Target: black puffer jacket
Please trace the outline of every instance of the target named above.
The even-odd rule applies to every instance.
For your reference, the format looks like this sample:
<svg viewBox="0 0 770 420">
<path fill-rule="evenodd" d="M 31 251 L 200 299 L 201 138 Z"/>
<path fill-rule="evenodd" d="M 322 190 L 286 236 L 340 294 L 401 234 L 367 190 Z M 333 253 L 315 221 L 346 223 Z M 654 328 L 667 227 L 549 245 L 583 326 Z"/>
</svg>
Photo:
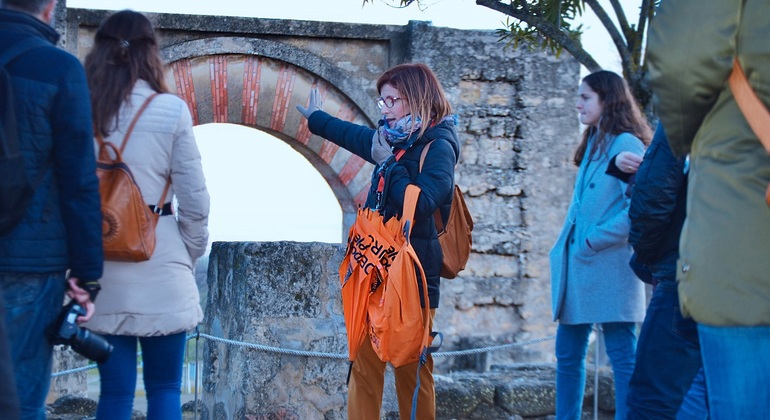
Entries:
<svg viewBox="0 0 770 420">
<path fill-rule="evenodd" d="M 409 184 L 415 184 L 422 190 L 415 211 L 415 221 L 412 232 L 412 244 L 421 262 L 427 278 L 430 307 L 437 308 L 439 302 L 440 270 L 443 256 L 437 236 L 433 214 L 439 206 L 445 219 L 448 215 L 454 182 L 454 170 L 459 154 L 459 142 L 454 122 L 445 120 L 431 127 L 408 149 L 398 161 L 385 167 L 385 185 L 382 212 L 386 219 L 401 214 L 406 189 Z M 341 120 L 321 111 L 316 111 L 309 118 L 308 125 L 311 132 L 324 138 L 375 164 L 371 156 L 371 148 L 375 129 Z M 374 180 L 366 201 L 366 207 L 373 207 L 376 199 L 376 182 Z M 419 168 L 419 161 L 423 148 L 433 140 L 438 140 L 431 144 L 421 172 Z M 374 169 L 374 174 L 378 174 L 379 166 Z"/>
<path fill-rule="evenodd" d="M 665 264 L 667 270 L 674 270 L 679 253 L 679 239 L 685 217 L 686 207 L 687 176 L 685 172 L 685 159 L 675 157 L 670 147 L 662 125 L 659 124 L 652 141 L 637 172 L 629 213 L 631 224 L 629 240 L 636 254 L 636 261 L 641 264 L 652 265 Z"/>
</svg>

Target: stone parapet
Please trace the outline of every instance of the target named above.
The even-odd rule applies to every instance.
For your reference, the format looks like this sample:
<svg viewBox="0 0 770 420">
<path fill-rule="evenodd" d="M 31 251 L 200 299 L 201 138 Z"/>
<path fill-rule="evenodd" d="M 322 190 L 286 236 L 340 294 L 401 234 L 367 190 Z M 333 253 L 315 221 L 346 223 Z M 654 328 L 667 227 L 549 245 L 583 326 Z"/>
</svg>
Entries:
<svg viewBox="0 0 770 420">
<path fill-rule="evenodd" d="M 344 250 L 339 245 L 315 243 L 275 242 L 228 243 L 215 242 L 210 253 L 206 314 L 201 331 L 210 335 L 244 343 L 252 343 L 283 349 L 346 355 L 346 336 L 341 304 L 338 270 Z M 204 348 L 203 404 L 214 419 L 246 418 L 325 419 L 344 419 L 346 389 L 347 361 L 338 359 L 313 358 L 260 351 L 247 347 L 206 340 Z"/>
<path fill-rule="evenodd" d="M 347 354 L 346 335 L 341 305 L 338 268 L 345 249 L 335 244 L 283 242 L 257 243 L 216 242 L 210 255 L 207 308 L 201 332 L 220 339 L 204 341 L 203 371 L 202 419 L 262 418 L 335 420 L 346 418 L 346 394 L 347 360 L 334 357 Z M 485 357 L 459 357 L 449 363 L 453 369 L 436 368 L 437 418 L 471 419 L 490 418 L 546 418 L 554 413 L 555 395 L 555 367 L 553 363 L 496 365 L 490 367 Z M 603 368 L 600 383 L 600 409 L 606 414 L 615 410 L 611 374 Z M 388 368 L 382 412 L 383 418 L 397 418 L 393 379 Z M 467 341 L 468 333 L 457 340 L 464 346 L 476 348 L 479 343 Z M 594 398 L 593 381 L 586 381 L 586 399 Z M 494 326 L 494 318 L 482 327 Z M 586 409 L 590 410 L 592 403 L 587 400 Z M 264 348 L 256 349 L 249 344 L 256 344 Z"/>
<path fill-rule="evenodd" d="M 551 319 L 548 252 L 555 241 L 568 206 L 576 171 L 570 161 L 580 133 L 573 100 L 579 81 L 579 64 L 566 53 L 561 56 L 503 43 L 492 30 L 463 30 L 431 26 L 430 22 L 413 21 L 404 26 L 311 22 L 237 17 L 149 14 L 158 31 L 162 54 L 176 73 L 169 76 L 172 85 L 185 87 L 184 95 L 198 124 L 226 121 L 265 130 L 291 145 L 311 162 L 328 183 L 343 209 L 342 237 L 354 220 L 356 210 L 368 190 L 371 165 L 309 133 L 294 105 L 306 102 L 311 86 L 327 89 L 324 110 L 361 124 L 375 125 L 380 114 L 375 105 L 375 78 L 388 67 L 405 62 L 425 62 L 436 72 L 459 119 L 461 149 L 455 179 L 464 194 L 475 221 L 473 253 L 466 269 L 457 280 L 444 282 L 436 326 L 448 335 L 447 348 L 458 348 L 458 337 L 468 332 L 473 342 L 496 345 L 553 335 L 556 325 Z M 97 25 L 109 12 L 97 10 L 67 9 L 65 47 L 82 59 L 88 50 Z M 517 350 L 492 356 L 494 362 L 553 361 L 553 348 L 546 345 L 535 349 Z M 261 69 L 259 83 L 248 78 L 249 69 Z M 257 99 L 254 105 L 242 98 L 253 94 Z"/>
</svg>

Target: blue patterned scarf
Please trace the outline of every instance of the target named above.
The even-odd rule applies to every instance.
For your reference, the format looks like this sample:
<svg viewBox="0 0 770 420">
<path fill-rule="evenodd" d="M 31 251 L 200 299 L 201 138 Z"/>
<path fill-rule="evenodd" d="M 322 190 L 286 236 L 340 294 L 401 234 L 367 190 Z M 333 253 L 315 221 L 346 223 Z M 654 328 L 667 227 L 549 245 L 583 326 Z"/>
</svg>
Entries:
<svg viewBox="0 0 770 420">
<path fill-rule="evenodd" d="M 414 121 L 410 113 L 395 122 L 392 128 L 387 120 L 385 120 L 385 124 L 381 127 L 381 134 L 390 145 L 401 145 L 407 142 L 411 135 L 420 130 L 422 123 L 418 116 Z"/>
</svg>

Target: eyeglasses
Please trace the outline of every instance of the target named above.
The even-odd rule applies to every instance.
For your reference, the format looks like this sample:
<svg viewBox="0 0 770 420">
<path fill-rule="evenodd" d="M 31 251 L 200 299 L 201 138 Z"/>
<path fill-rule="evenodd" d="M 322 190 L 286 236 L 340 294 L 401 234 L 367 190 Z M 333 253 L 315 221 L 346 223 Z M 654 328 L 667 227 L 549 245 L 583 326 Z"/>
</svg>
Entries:
<svg viewBox="0 0 770 420">
<path fill-rule="evenodd" d="M 389 97 L 383 98 L 381 97 L 377 99 L 377 106 L 381 109 L 385 108 L 383 107 L 392 108 L 395 104 L 395 102 L 402 99 L 403 98 L 395 97 Z"/>
</svg>

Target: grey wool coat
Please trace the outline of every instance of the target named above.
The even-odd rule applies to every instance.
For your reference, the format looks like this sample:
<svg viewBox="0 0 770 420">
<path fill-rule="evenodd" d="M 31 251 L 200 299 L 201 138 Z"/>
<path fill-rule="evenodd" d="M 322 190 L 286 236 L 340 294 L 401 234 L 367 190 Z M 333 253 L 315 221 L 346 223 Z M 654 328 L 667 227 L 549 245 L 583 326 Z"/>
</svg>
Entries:
<svg viewBox="0 0 770 420">
<path fill-rule="evenodd" d="M 632 249 L 628 242 L 630 223 L 628 216 L 630 198 L 625 195 L 627 184 L 605 172 L 612 157 L 623 151 L 644 155 L 644 144 L 632 134 L 624 133 L 612 138 L 606 151 L 596 153 L 593 159 L 584 158 L 577 175 L 573 196 L 564 225 L 558 238 L 550 253 L 551 284 L 553 319 L 565 324 L 576 324 L 618 322 L 642 322 L 644 315 L 644 285 L 634 274 L 629 265 Z"/>
</svg>

